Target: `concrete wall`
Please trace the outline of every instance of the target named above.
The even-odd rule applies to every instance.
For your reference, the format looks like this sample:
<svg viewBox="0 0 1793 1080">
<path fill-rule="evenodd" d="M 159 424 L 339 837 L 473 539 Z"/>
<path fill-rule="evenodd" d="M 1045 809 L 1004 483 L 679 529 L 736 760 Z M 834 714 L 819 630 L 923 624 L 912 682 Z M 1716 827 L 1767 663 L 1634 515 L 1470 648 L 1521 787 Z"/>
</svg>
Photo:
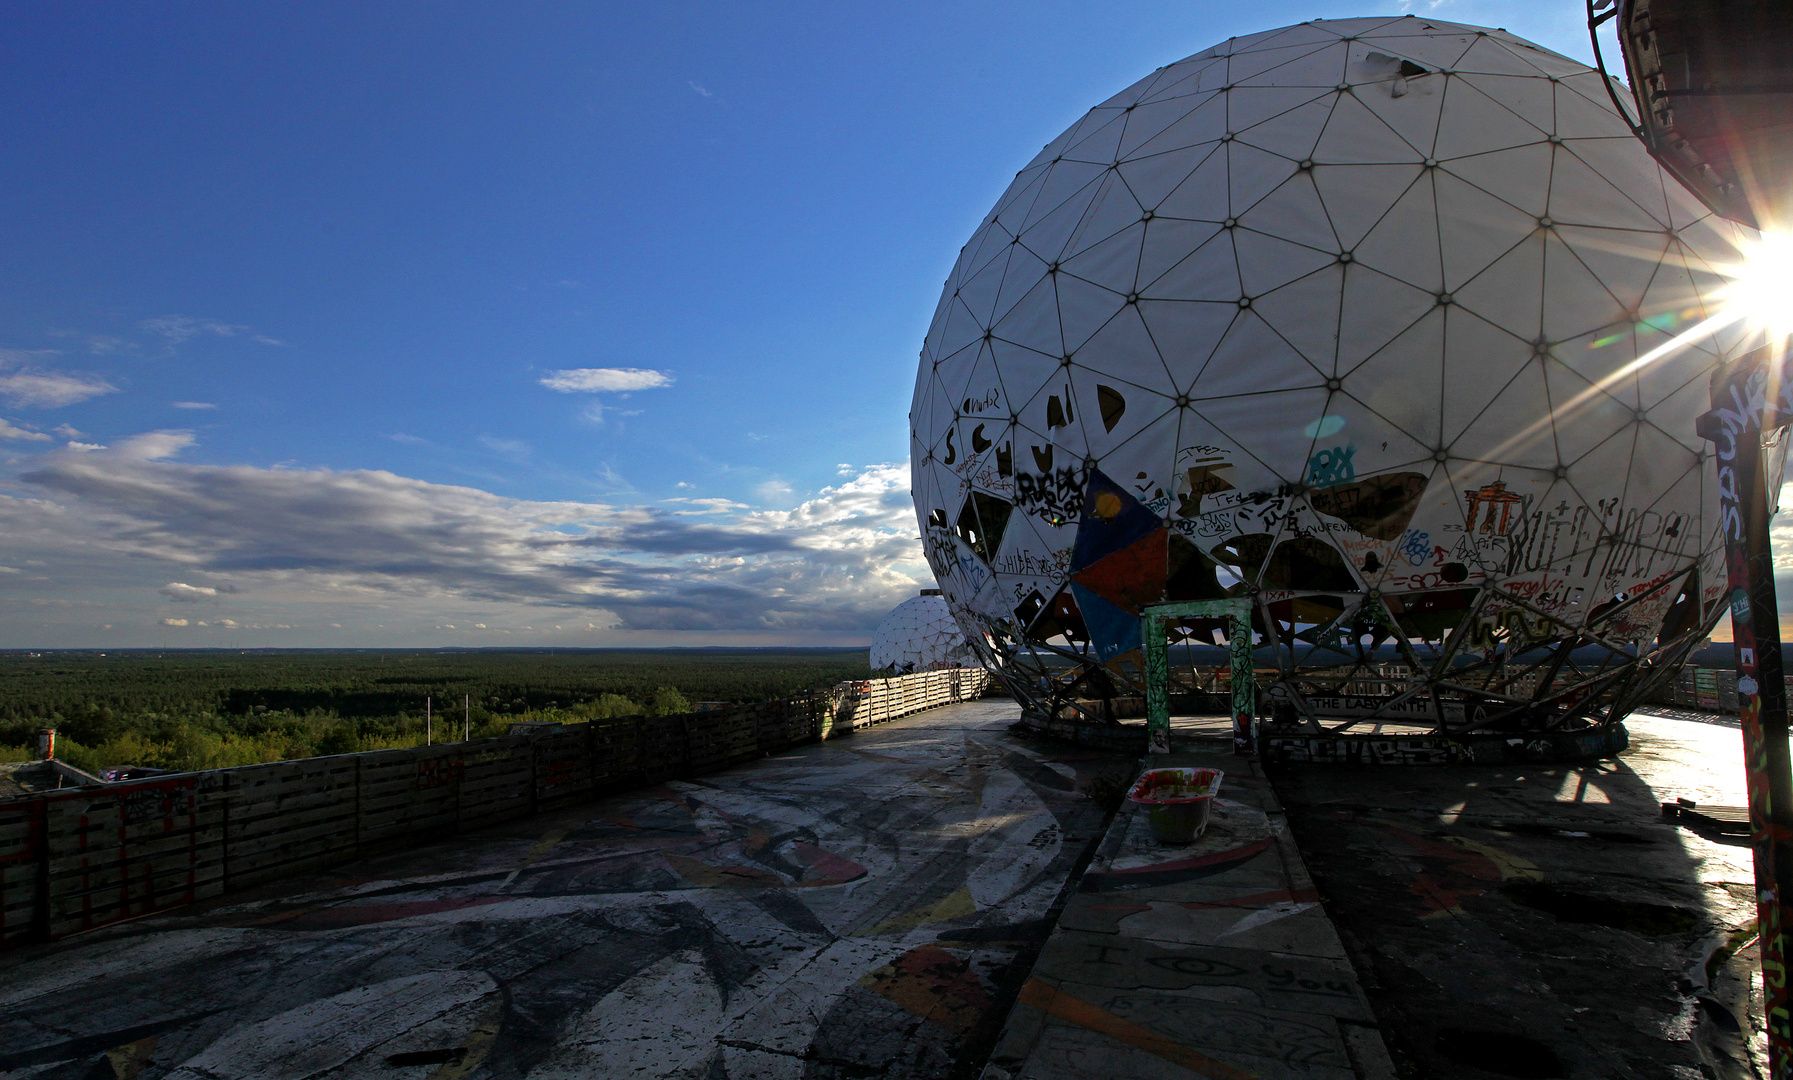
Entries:
<svg viewBox="0 0 1793 1080">
<path fill-rule="evenodd" d="M 614 718 L 570 725 L 560 732 L 296 760 L 58 791 L 0 803 L 0 947 L 31 940 L 53 939 L 309 870 L 594 798 L 610 792 L 713 772 L 773 752 L 945 704 L 981 697 L 992 680 L 982 669 L 956 669 L 838 685 L 815 695 L 675 716 Z"/>
</svg>

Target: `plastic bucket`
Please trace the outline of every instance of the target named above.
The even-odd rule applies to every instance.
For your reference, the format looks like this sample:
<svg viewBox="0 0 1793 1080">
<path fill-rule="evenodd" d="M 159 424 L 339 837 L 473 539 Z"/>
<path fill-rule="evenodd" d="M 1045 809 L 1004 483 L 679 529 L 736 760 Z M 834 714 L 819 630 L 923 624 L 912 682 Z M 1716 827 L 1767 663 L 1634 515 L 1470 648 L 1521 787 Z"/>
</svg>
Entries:
<svg viewBox="0 0 1793 1080">
<path fill-rule="evenodd" d="M 1192 843 L 1201 836 L 1207 827 L 1212 801 L 1218 790 L 1224 773 L 1213 768 L 1164 768 L 1146 771 L 1136 782 L 1128 796 L 1131 801 L 1146 806 L 1153 835 L 1160 844 L 1181 846 Z"/>
</svg>

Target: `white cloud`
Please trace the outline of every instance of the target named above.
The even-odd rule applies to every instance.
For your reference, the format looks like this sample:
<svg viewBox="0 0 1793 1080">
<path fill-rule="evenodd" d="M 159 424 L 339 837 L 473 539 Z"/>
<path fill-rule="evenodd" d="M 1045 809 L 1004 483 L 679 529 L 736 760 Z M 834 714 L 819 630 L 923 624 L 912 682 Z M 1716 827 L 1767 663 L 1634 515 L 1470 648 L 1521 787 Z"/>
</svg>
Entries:
<svg viewBox="0 0 1793 1080">
<path fill-rule="evenodd" d="M 715 94 L 693 80 L 688 80 L 688 84 L 694 92 L 705 98 L 713 98 Z"/>
<path fill-rule="evenodd" d="M 114 452 L 123 456 L 148 461 L 160 460 L 173 456 L 193 443 L 195 438 L 192 432 L 180 430 L 161 430 L 134 435 L 118 441 L 113 447 Z"/>
<path fill-rule="evenodd" d="M 755 493 L 762 501 L 770 503 L 777 503 L 786 501 L 794 495 L 793 489 L 784 480 L 774 478 L 765 481 L 755 487 Z"/>
<path fill-rule="evenodd" d="M 210 320 L 181 315 L 171 315 L 139 321 L 138 325 L 141 329 L 160 335 L 177 344 L 201 335 L 231 337 L 249 328 Z"/>
<path fill-rule="evenodd" d="M 661 501 L 691 505 L 699 508 L 687 510 L 674 510 L 675 514 L 682 516 L 722 513 L 731 510 L 748 509 L 747 505 L 723 498 L 699 498 L 673 497 Z"/>
<path fill-rule="evenodd" d="M 83 437 L 83 432 L 66 423 L 62 423 L 51 429 L 55 435 L 68 439 L 77 439 Z"/>
<path fill-rule="evenodd" d="M 86 347 L 89 352 L 95 355 L 108 355 L 135 349 L 134 343 L 124 338 L 111 335 L 100 335 L 71 330 L 49 330 L 49 336 L 75 342 Z"/>
<path fill-rule="evenodd" d="M 635 492 L 634 486 L 608 463 L 603 463 L 595 470 L 595 474 L 600 481 L 609 486 L 612 490 L 605 494 L 631 494 Z"/>
<path fill-rule="evenodd" d="M 160 621 L 160 625 L 171 627 L 185 627 L 189 625 L 189 621 L 185 619 L 164 618 Z"/>
<path fill-rule="evenodd" d="M 116 392 L 116 388 L 97 376 L 36 370 L 19 370 L 0 375 L 0 395 L 15 407 L 57 408 L 78 403 L 100 395 Z"/>
<path fill-rule="evenodd" d="M 564 393 L 595 392 L 625 392 L 643 390 L 667 386 L 673 382 L 673 378 L 667 373 L 650 369 L 628 368 L 583 368 L 551 371 L 539 381 L 540 385 Z"/>
<path fill-rule="evenodd" d="M 221 588 L 204 586 L 195 586 L 180 582 L 171 582 L 159 588 L 158 592 L 169 600 L 177 602 L 198 602 L 215 599 L 222 594 L 233 593 L 237 591 L 234 587 L 226 586 Z"/>
<path fill-rule="evenodd" d="M 0 439 L 20 441 L 53 441 L 52 436 L 46 433 L 29 430 L 15 425 L 0 418 Z"/>
<path fill-rule="evenodd" d="M 176 401 L 171 403 L 173 408 L 187 410 L 214 410 L 218 408 L 216 404 L 207 402 L 191 401 Z"/>
<path fill-rule="evenodd" d="M 529 444 L 521 440 L 505 439 L 481 435 L 478 441 L 494 454 L 512 461 L 521 462 L 530 457 L 531 449 Z"/>
<path fill-rule="evenodd" d="M 80 452 L 96 451 L 106 449 L 105 444 L 89 443 L 71 440 L 66 444 L 66 448 L 73 451 Z"/>
</svg>

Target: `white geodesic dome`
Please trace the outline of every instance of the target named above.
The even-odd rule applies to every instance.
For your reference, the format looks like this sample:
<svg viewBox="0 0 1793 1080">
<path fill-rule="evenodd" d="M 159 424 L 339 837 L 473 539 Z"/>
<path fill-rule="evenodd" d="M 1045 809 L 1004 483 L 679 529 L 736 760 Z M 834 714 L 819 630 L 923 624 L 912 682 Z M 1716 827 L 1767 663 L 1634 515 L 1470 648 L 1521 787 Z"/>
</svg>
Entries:
<svg viewBox="0 0 1793 1080">
<path fill-rule="evenodd" d="M 977 659 L 943 597 L 935 592 L 910 599 L 894 608 L 877 627 L 870 651 L 870 667 L 876 671 L 890 669 L 900 674 L 965 666 L 978 667 Z"/>
<path fill-rule="evenodd" d="M 1013 665 L 1043 644 L 1116 669 L 1138 646 L 1138 612 L 1145 603 L 1250 594 L 1262 645 L 1279 645 L 1285 674 L 1304 663 L 1341 663 L 1368 636 L 1441 646 L 1447 637 L 1485 659 L 1593 628 L 1606 642 L 1652 642 L 1707 620 L 1721 587 L 1712 482 L 1694 428 L 1714 365 L 1741 349 L 1744 330 L 1722 331 L 1639 367 L 1632 363 L 1705 317 L 1744 231 L 1714 216 L 1663 172 L 1629 131 L 1595 71 L 1501 31 L 1405 17 L 1313 22 L 1232 40 L 1157 71 L 1093 109 L 1025 166 L 959 255 L 926 338 L 912 409 L 913 492 L 931 566 L 955 614 Z"/>
</svg>

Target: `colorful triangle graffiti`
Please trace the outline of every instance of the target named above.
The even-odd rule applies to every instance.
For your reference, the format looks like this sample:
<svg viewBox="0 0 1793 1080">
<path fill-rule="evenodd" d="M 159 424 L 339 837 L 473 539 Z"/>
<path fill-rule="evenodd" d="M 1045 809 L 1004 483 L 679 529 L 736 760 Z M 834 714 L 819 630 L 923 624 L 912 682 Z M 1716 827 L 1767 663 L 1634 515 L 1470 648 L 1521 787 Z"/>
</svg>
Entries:
<svg viewBox="0 0 1793 1080">
<path fill-rule="evenodd" d="M 1161 518 L 1100 471 L 1092 471 L 1084 496 L 1084 511 L 1074 543 L 1071 586 L 1099 659 L 1106 661 L 1140 647 L 1138 616 L 1142 607 L 1163 599 L 1167 577 L 1169 535 Z"/>
<path fill-rule="evenodd" d="M 1070 587 L 1082 615 L 1098 660 L 1105 662 L 1141 646 L 1139 617 L 1111 603 L 1087 588 L 1074 583 Z"/>
<path fill-rule="evenodd" d="M 1083 512 L 1074 544 L 1071 569 L 1075 573 L 1145 537 L 1151 531 L 1164 528 L 1162 519 L 1099 470 L 1092 470 L 1085 488 Z"/>
</svg>

